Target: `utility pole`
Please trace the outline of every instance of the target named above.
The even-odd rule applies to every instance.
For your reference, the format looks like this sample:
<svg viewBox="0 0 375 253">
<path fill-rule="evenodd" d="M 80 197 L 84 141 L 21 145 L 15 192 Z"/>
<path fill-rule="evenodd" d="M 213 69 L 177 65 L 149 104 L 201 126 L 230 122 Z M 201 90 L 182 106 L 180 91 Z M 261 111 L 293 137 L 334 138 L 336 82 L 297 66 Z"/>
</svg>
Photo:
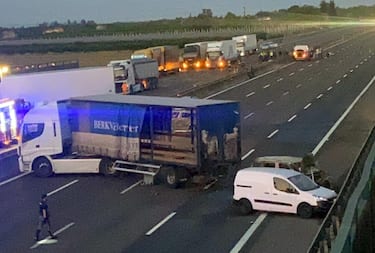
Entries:
<svg viewBox="0 0 375 253">
<path fill-rule="evenodd" d="M 243 15 L 245 18 L 246 14 L 246 8 L 247 7 L 243 6 Z"/>
</svg>

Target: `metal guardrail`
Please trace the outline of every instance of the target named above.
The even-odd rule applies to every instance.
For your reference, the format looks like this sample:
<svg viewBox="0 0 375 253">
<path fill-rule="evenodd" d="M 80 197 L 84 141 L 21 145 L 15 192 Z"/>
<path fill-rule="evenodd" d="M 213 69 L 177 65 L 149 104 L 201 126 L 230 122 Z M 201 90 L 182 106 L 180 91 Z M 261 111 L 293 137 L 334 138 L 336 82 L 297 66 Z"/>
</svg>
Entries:
<svg viewBox="0 0 375 253">
<path fill-rule="evenodd" d="M 326 253 L 331 252 L 331 249 L 335 248 L 335 252 L 355 252 L 349 249 L 352 245 L 355 238 L 354 238 L 359 221 L 360 211 L 362 211 L 364 206 L 363 201 L 367 198 L 362 198 L 363 192 L 367 193 L 371 188 L 371 177 L 367 173 L 366 175 L 370 178 L 364 178 L 365 182 L 365 186 L 370 187 L 370 189 L 363 190 L 361 193 L 354 195 L 355 199 L 350 199 L 354 192 L 358 192 L 357 187 L 361 179 L 364 172 L 365 166 L 371 151 L 374 147 L 375 143 L 375 126 L 371 132 L 366 142 L 362 147 L 361 151 L 349 172 L 339 193 L 336 201 L 329 211 L 322 223 L 318 231 L 307 252 L 310 253 Z M 348 226 L 352 233 L 342 234 L 342 229 L 348 230 Z M 346 251 L 338 251 L 337 248 L 346 248 Z M 346 218 L 349 212 L 351 219 Z"/>
</svg>

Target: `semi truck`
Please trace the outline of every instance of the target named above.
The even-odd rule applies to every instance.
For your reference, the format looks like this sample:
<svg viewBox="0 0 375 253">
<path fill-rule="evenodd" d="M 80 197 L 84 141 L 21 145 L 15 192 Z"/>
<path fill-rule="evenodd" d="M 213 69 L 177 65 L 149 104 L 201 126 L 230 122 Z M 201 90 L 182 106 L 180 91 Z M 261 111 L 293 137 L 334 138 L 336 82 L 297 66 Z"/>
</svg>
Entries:
<svg viewBox="0 0 375 253">
<path fill-rule="evenodd" d="M 217 68 L 222 69 L 230 66 L 234 63 L 238 61 L 238 53 L 236 49 L 236 41 L 232 40 L 225 40 L 221 41 L 212 41 L 208 42 L 207 46 L 206 59 L 205 64 L 206 68 Z"/>
<path fill-rule="evenodd" d="M 292 54 L 294 59 L 298 61 L 310 60 L 318 58 L 322 58 L 322 50 L 320 46 L 316 46 L 314 47 L 307 45 L 295 45 L 293 49 L 293 53 Z"/>
<path fill-rule="evenodd" d="M 182 63 L 181 70 L 195 69 L 197 70 L 201 69 L 205 67 L 205 61 L 207 50 L 207 46 L 208 42 L 196 42 L 194 43 L 189 43 L 184 45 L 184 47 L 182 57 Z"/>
<path fill-rule="evenodd" d="M 156 89 L 158 84 L 159 77 L 158 64 L 155 59 L 142 58 L 138 59 L 115 60 L 109 62 L 108 66 L 113 68 L 113 72 L 115 85 L 116 89 L 115 88 L 116 93 L 128 94 L 132 94 L 146 90 L 152 89 Z"/>
<path fill-rule="evenodd" d="M 180 65 L 180 50 L 177 46 L 169 45 L 164 46 L 158 46 L 134 51 L 130 58 L 135 59 L 144 58 L 155 59 L 158 63 L 158 68 L 159 72 L 166 73 L 174 72 L 175 73 L 179 71 Z"/>
<path fill-rule="evenodd" d="M 149 177 L 148 182 L 152 183 L 155 176 L 165 182 L 169 187 L 176 188 L 198 174 L 200 179 L 206 175 L 214 176 L 238 165 L 241 159 L 240 126 L 240 109 L 239 102 L 234 101 L 201 99 L 186 97 L 178 98 L 150 96 L 123 96 L 116 94 L 79 97 L 59 101 L 34 108 L 26 114 L 23 122 L 21 139 L 18 149 L 20 171 L 33 171 L 38 176 L 46 177 L 60 173 L 100 173 L 108 175 L 122 172 L 139 173 Z M 183 124 L 178 124 L 181 119 Z M 179 111 L 185 114 L 175 113 Z"/>
<path fill-rule="evenodd" d="M 257 41 L 256 34 L 247 34 L 249 35 L 244 35 L 236 36 L 232 37 L 232 40 L 235 40 L 237 49 L 240 55 L 240 56 L 244 56 L 252 54 L 257 50 Z"/>
</svg>

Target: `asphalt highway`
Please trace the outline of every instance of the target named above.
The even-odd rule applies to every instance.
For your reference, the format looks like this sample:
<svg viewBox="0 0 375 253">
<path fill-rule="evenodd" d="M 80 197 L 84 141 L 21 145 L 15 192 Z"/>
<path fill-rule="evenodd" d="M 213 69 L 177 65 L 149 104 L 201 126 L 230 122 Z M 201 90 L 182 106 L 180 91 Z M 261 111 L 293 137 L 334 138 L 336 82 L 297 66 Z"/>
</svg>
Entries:
<svg viewBox="0 0 375 253">
<path fill-rule="evenodd" d="M 0 239 L 1 252 L 214 252 L 306 252 L 322 220 L 321 215 L 306 220 L 293 215 L 256 212 L 248 216 L 241 216 L 231 204 L 232 196 L 232 185 L 226 180 L 221 181 L 206 191 L 190 185 L 183 189 L 172 190 L 162 185 L 142 186 L 140 177 L 134 175 L 118 178 L 93 175 L 61 175 L 48 178 L 38 178 L 31 174 L 9 182 L 0 183 Z M 209 98 L 241 100 L 243 167 L 249 166 L 257 155 L 295 155 L 300 156 L 312 151 L 316 152 L 321 166 L 340 184 L 358 153 L 369 129 L 374 125 L 375 117 L 374 87 L 375 33 L 368 28 L 349 27 L 321 31 L 293 39 L 286 38 L 285 48 L 290 47 L 298 38 L 298 43 L 308 42 L 317 43 L 332 53 L 331 57 L 305 62 L 275 62 L 275 69 L 251 79 L 240 77 L 228 81 L 225 88 L 218 92 L 212 88 Z M 38 201 L 41 193 L 48 193 L 53 231 L 58 235 L 58 240 L 44 240 L 39 243 L 32 242 L 38 219 Z M 322 142 L 326 134 L 352 105 L 353 108 L 334 134 Z M 14 161 L 1 162 L 1 166 L 7 166 L 16 171 Z M 178 75 L 168 78 L 172 82 Z M 43 236 L 47 237 L 45 230 Z"/>
</svg>

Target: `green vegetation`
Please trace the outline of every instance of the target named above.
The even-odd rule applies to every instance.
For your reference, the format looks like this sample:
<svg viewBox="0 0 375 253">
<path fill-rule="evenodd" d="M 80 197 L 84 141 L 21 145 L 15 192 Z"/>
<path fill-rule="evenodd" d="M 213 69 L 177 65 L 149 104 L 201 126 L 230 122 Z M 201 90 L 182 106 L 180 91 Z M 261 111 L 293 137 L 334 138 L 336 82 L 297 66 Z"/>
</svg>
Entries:
<svg viewBox="0 0 375 253">
<path fill-rule="evenodd" d="M 330 22 L 339 22 L 366 17 L 375 17 L 375 6 L 361 6 L 344 9 L 337 7 L 332 0 L 328 2 L 323 0 L 318 7 L 307 5 L 300 6 L 294 5 L 289 8 L 271 12 L 259 12 L 255 15 L 239 16 L 229 12 L 223 17 L 215 17 L 210 9 L 204 9 L 197 17 L 179 18 L 168 20 L 160 20 L 140 22 L 132 22 L 104 24 L 97 24 L 93 21 L 82 20 L 78 22 L 74 21 L 63 24 L 56 22 L 42 24 L 36 27 L 6 28 L 0 28 L 0 36 L 7 39 L 13 35 L 14 39 L 52 39 L 61 38 L 106 36 L 121 37 L 121 39 L 111 41 L 86 43 L 54 44 L 37 44 L 17 46 L 4 46 L 0 47 L 0 53 L 8 54 L 34 52 L 80 52 L 111 50 L 132 50 L 152 46 L 167 44 L 178 45 L 182 47 L 185 43 L 202 40 L 226 39 L 230 38 L 228 30 L 232 33 L 236 31 L 250 33 L 256 33 L 259 39 L 266 39 L 286 34 L 323 26 Z M 139 40 L 138 38 L 130 39 L 128 38 L 140 34 L 174 34 L 173 39 L 169 37 L 157 36 L 150 39 Z M 199 35 L 194 37 L 186 35 L 190 33 Z"/>
</svg>

